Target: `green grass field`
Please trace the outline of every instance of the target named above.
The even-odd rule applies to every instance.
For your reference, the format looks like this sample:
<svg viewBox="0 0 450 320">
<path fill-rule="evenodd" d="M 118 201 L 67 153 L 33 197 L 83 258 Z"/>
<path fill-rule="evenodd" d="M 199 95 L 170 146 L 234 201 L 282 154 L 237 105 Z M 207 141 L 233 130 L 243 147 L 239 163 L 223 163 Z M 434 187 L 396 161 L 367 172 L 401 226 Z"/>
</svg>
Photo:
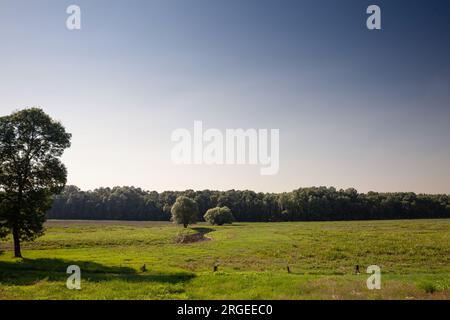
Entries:
<svg viewBox="0 0 450 320">
<path fill-rule="evenodd" d="M 0 242 L 0 299 L 450 299 L 450 220 L 404 220 L 392 221 L 267 223 L 239 223 L 219 227 L 202 224 L 193 226 L 187 232 L 191 234 L 202 233 L 208 239 L 193 243 L 180 243 L 176 241 L 182 228 L 168 223 L 150 222 L 115 222 L 51 221 L 46 224 L 46 234 L 35 242 L 24 244 L 23 254 L 26 259 L 13 259 L 11 249 L 11 241 Z M 66 285 L 66 267 L 73 264 L 80 266 L 82 274 L 81 290 L 67 290 Z M 379 265 L 382 273 L 381 290 L 368 290 L 365 283 L 369 275 L 364 272 L 369 265 Z M 354 274 L 355 264 L 361 265 L 361 275 Z M 218 272 L 213 272 L 214 264 L 218 264 Z M 140 271 L 144 263 L 148 271 Z M 291 274 L 285 269 L 290 266 Z"/>
</svg>

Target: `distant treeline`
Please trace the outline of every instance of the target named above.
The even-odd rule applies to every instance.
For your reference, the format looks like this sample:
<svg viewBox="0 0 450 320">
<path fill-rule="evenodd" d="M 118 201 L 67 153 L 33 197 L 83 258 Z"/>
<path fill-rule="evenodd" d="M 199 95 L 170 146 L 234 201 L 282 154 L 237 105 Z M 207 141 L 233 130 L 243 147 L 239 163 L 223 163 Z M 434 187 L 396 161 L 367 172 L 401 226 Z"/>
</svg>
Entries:
<svg viewBox="0 0 450 320">
<path fill-rule="evenodd" d="M 93 191 L 82 191 L 75 186 L 67 186 L 62 194 L 55 197 L 54 204 L 47 217 L 53 219 L 129 220 L 143 220 L 166 221 L 170 220 L 170 209 L 178 196 L 183 195 L 194 199 L 199 207 L 199 221 L 210 207 L 226 206 L 231 209 L 236 221 L 308 221 L 341 220 L 402 219 L 425 218 L 450 218 L 450 195 L 432 195 L 409 193 L 358 193 L 355 189 L 337 190 L 332 187 L 320 187 L 302 188 L 286 193 L 258 193 L 246 190 L 212 191 L 208 190 L 198 191 L 189 190 L 183 191 L 167 191 L 159 193 L 155 191 L 145 191 L 139 188 L 129 187 L 100 188 Z"/>
</svg>

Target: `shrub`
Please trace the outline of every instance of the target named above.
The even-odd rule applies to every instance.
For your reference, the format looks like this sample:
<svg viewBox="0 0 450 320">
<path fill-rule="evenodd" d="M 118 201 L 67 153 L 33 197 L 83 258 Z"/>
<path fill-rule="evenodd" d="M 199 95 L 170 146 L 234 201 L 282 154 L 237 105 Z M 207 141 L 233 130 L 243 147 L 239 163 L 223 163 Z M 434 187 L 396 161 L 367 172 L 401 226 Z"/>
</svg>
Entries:
<svg viewBox="0 0 450 320">
<path fill-rule="evenodd" d="M 425 283 L 421 283 L 420 286 L 426 293 L 432 294 L 437 291 L 438 291 L 437 287 L 432 283 L 428 282 L 423 282 Z"/>
<path fill-rule="evenodd" d="M 228 207 L 224 206 L 225 207 L 218 207 L 212 208 L 207 211 L 204 216 L 205 221 L 206 221 L 213 225 L 217 225 L 230 224 L 233 222 L 234 218 L 231 211 Z"/>
<path fill-rule="evenodd" d="M 183 196 L 179 196 L 176 200 L 171 209 L 172 218 L 171 219 L 174 223 L 181 224 L 186 228 L 190 224 L 195 224 L 198 213 L 198 207 L 196 202 L 190 198 Z"/>
</svg>

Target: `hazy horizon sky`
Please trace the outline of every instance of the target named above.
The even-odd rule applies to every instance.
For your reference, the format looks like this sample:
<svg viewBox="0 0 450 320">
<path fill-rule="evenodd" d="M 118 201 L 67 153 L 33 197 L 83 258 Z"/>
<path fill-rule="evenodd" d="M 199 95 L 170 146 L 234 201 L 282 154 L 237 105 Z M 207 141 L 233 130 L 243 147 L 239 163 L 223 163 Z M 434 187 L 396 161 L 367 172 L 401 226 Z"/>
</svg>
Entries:
<svg viewBox="0 0 450 320">
<path fill-rule="evenodd" d="M 289 191 L 299 187 L 315 186 L 354 187 L 360 191 L 409 191 L 425 193 L 450 193 L 450 5 L 449 1 L 311 0 L 240 0 L 60 1 L 0 0 L 0 116 L 25 107 L 40 106 L 52 117 L 61 121 L 72 135 L 72 146 L 62 157 L 69 171 L 68 182 L 86 190 L 103 186 L 132 185 L 150 190 L 246 189 L 269 192 Z M 170 160 L 172 130 L 181 128 L 193 129 L 194 120 L 201 120 L 206 128 L 255 128 L 280 130 L 280 170 L 276 176 L 260 176 L 259 166 L 175 165 Z M 381 6 L 382 30 L 370 31 L 366 28 L 366 9 L 371 3 Z M 66 8 L 72 4 L 81 6 L 82 30 L 70 31 L 66 28 Z"/>
</svg>

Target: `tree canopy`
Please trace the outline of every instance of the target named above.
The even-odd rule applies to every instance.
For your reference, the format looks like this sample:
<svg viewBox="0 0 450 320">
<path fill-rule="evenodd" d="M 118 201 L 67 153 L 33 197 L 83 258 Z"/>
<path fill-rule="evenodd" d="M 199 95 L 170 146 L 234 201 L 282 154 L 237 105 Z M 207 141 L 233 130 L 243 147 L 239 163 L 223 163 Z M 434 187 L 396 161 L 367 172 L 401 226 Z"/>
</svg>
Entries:
<svg viewBox="0 0 450 320">
<path fill-rule="evenodd" d="M 0 231 L 4 234 L 9 231 L 13 236 L 15 257 L 21 257 L 20 241 L 31 241 L 42 233 L 47 211 L 51 208 L 53 202 L 52 195 L 62 191 L 66 183 L 67 171 L 60 159 L 65 149 L 69 147 L 71 135 L 66 132 L 62 124 L 52 119 L 39 108 L 31 108 L 15 112 L 7 116 L 0 117 Z"/>
<path fill-rule="evenodd" d="M 193 224 L 197 221 L 198 211 L 198 206 L 196 202 L 192 199 L 188 197 L 184 196 L 179 196 L 176 200 L 171 209 L 172 217 L 172 221 L 178 224 L 182 224 L 186 228 L 189 224 Z"/>
<path fill-rule="evenodd" d="M 234 219 L 231 211 L 228 207 L 224 206 L 225 207 L 218 207 L 212 208 L 207 210 L 204 216 L 205 221 L 206 221 L 213 225 L 217 225 L 230 224 L 232 223 Z"/>
<path fill-rule="evenodd" d="M 445 194 L 437 195 L 417 194 L 408 192 L 404 193 L 379 193 L 375 192 L 359 193 L 354 188 L 338 190 L 332 187 L 316 187 L 300 188 L 286 193 L 259 193 L 247 190 L 239 190 L 217 191 L 209 190 L 195 191 L 191 190 L 158 192 L 154 191 L 147 191 L 134 187 L 99 188 L 92 191 L 83 191 L 74 186 L 67 186 L 61 194 L 56 196 L 53 207 L 49 212 L 49 217 L 56 219 L 89 219 L 112 220 L 144 220 L 167 221 L 171 218 L 171 208 L 178 196 L 185 196 L 195 200 L 198 206 L 197 220 L 202 221 L 205 213 L 210 208 L 227 206 L 232 211 L 235 221 L 308 221 L 341 220 L 402 219 L 425 218 L 450 218 L 450 196 Z"/>
</svg>

